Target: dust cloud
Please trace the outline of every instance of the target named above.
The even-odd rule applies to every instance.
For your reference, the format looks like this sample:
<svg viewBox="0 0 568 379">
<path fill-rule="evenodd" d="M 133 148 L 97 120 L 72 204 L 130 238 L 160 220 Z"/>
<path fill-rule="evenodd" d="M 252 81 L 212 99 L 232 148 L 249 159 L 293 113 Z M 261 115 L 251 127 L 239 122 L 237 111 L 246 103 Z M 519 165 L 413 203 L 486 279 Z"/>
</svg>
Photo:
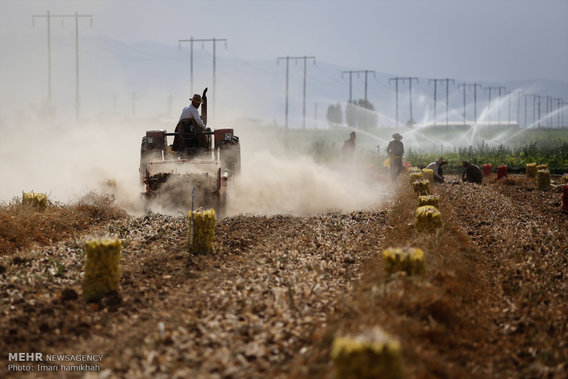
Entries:
<svg viewBox="0 0 568 379">
<path fill-rule="evenodd" d="M 299 215 L 318 214 L 333 210 L 346 212 L 361 209 L 369 209 L 379 205 L 388 189 L 388 183 L 375 177 L 375 172 L 355 157 L 351 160 L 342 156 L 340 147 L 343 141 L 336 141 L 334 158 L 324 163 L 318 162 L 312 151 L 301 152 L 285 147 L 283 135 L 258 128 L 242 128 L 240 132 L 241 136 L 242 166 L 241 173 L 229 187 L 228 214 L 260 214 L 264 215 L 283 214 Z M 292 137 L 288 143 L 293 145 L 299 143 Z M 325 138 L 325 130 L 317 138 Z M 239 135 L 239 130 L 234 131 Z"/>
<path fill-rule="evenodd" d="M 139 215 L 147 211 L 148 207 L 141 195 L 142 188 L 138 174 L 141 138 L 147 129 L 173 129 L 172 122 L 117 120 L 107 122 L 95 121 L 65 126 L 39 122 L 25 122 L 7 127 L 6 133 L 10 138 L 0 139 L 0 168 L 3 178 L 0 190 L 0 201 L 6 202 L 15 197 L 20 197 L 22 192 L 39 192 L 48 194 L 49 200 L 61 202 L 73 202 L 90 192 L 107 193 L 115 196 L 117 205 L 131 213 Z M 277 128 L 268 129 L 257 125 L 246 125 L 242 121 L 231 123 L 241 142 L 242 165 L 241 174 L 229 186 L 227 215 L 252 214 L 262 215 L 285 214 L 301 215 L 322 213 L 331 210 L 347 211 L 370 208 L 378 205 L 386 187 L 375 180 L 368 171 L 356 169 L 363 166 L 356 163 L 347 164 L 341 160 L 319 163 L 310 153 L 285 148 Z"/>
<path fill-rule="evenodd" d="M 131 211 L 139 210 L 142 205 L 138 182 L 139 146 L 145 127 L 126 122 L 88 123 L 70 126 L 56 125 L 36 120 L 35 122 L 18 123 L 5 132 L 11 137 L 0 140 L 0 170 L 3 176 L 2 185 L 0 189 L 0 201 L 6 201 L 21 196 L 22 192 L 37 192 L 46 193 L 51 201 L 64 202 L 75 201 L 91 191 L 114 194 L 121 206 Z"/>
<path fill-rule="evenodd" d="M 261 214 L 270 215 L 282 213 L 296 215 L 318 214 L 333 210 L 342 211 L 350 211 L 360 209 L 367 209 L 378 206 L 380 202 L 380 195 L 385 189 L 376 182 L 366 180 L 362 173 L 352 170 L 347 166 L 332 168 L 316 163 L 310 156 L 286 157 L 278 157 L 267 151 L 260 151 L 252 154 L 249 161 L 243 162 L 243 173 L 235 182 L 234 186 L 229 192 L 229 213 Z"/>
</svg>

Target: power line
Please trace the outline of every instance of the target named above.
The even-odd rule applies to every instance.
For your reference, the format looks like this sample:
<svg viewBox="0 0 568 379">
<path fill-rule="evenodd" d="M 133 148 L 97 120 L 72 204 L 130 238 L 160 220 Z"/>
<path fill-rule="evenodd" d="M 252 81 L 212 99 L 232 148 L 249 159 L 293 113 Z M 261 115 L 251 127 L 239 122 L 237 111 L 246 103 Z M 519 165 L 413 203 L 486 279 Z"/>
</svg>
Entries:
<svg viewBox="0 0 568 379">
<path fill-rule="evenodd" d="M 79 120 L 80 99 L 79 94 L 79 41 L 78 22 L 79 18 L 90 17 L 90 23 L 92 28 L 92 15 L 79 15 L 78 13 L 65 15 L 51 15 L 49 11 L 47 11 L 46 15 L 32 15 L 32 23 L 35 18 L 46 18 L 48 29 L 48 103 L 51 109 L 51 70 L 51 37 L 50 24 L 52 18 L 58 18 L 62 19 L 67 18 L 75 18 L 75 30 L 76 64 L 76 120 Z"/>
<path fill-rule="evenodd" d="M 503 87 L 488 87 L 484 88 L 488 93 L 488 102 L 489 100 L 488 109 L 489 107 L 488 116 L 488 121 L 490 124 L 491 119 L 492 101 L 492 93 L 495 89 L 496 90 Z"/>
<path fill-rule="evenodd" d="M 505 95 L 507 95 L 508 103 L 508 125 L 512 124 L 511 123 L 511 91 L 505 90 Z"/>
<path fill-rule="evenodd" d="M 203 43 L 208 42 L 212 42 L 213 52 L 212 58 L 213 70 L 212 96 L 213 107 L 212 118 L 215 118 L 216 102 L 216 42 L 225 42 L 225 48 L 227 45 L 227 39 L 209 38 L 211 39 L 195 39 L 191 36 L 190 39 L 184 39 L 178 40 L 179 47 L 181 50 L 181 42 L 190 42 L 190 51 L 191 49 L 190 58 L 190 70 L 191 84 L 190 86 L 191 90 L 191 94 L 193 94 L 193 42 L 201 42 Z"/>
<path fill-rule="evenodd" d="M 372 72 L 374 76 L 376 76 L 374 70 L 350 70 L 348 71 L 343 71 L 342 74 L 342 78 L 344 73 L 348 73 L 349 75 L 349 102 L 352 102 L 352 74 L 356 73 L 359 78 L 359 74 L 363 73 L 365 75 L 364 86 L 364 93 L 365 103 L 369 102 L 368 101 L 367 93 L 368 83 L 368 74 Z"/>
<path fill-rule="evenodd" d="M 521 97 L 523 93 L 521 90 L 517 89 L 514 91 L 517 99 L 517 109 L 516 107 L 517 113 L 517 121 L 519 128 L 521 124 L 520 119 Z"/>
<path fill-rule="evenodd" d="M 307 71 L 307 67 L 306 63 L 308 59 L 312 59 L 315 65 L 316 57 L 314 56 L 305 56 L 293 57 L 288 56 L 284 57 L 277 57 L 277 64 L 281 59 L 286 60 L 286 92 L 285 115 L 285 124 L 286 130 L 288 127 L 288 116 L 289 104 L 288 100 L 289 86 L 289 61 L 292 60 L 296 61 L 299 60 L 303 60 L 304 65 L 303 88 L 303 127 L 305 130 L 306 108 L 306 93 Z"/>
<path fill-rule="evenodd" d="M 561 108 L 562 98 L 558 98 L 554 99 L 557 101 L 557 126 L 560 127 L 561 127 L 561 121 L 560 123 L 561 117 Z"/>
<path fill-rule="evenodd" d="M 530 96 L 531 95 L 523 94 L 524 102 L 524 126 L 527 127 L 528 125 L 528 116 L 527 118 L 528 111 L 528 107 L 527 100 Z"/>
<path fill-rule="evenodd" d="M 464 81 L 463 83 L 458 85 L 458 88 L 463 88 L 463 112 L 464 126 L 466 123 L 466 91 L 467 85 Z"/>
<path fill-rule="evenodd" d="M 449 122 L 448 118 L 449 110 L 449 82 L 455 83 L 454 79 L 446 78 L 442 79 L 429 79 L 429 83 L 434 81 L 434 123 L 436 126 L 436 115 L 437 93 L 437 83 L 440 82 L 445 82 L 446 84 L 446 124 L 447 126 Z"/>
<path fill-rule="evenodd" d="M 408 80 L 409 88 L 409 109 L 410 117 L 409 122 L 411 126 L 414 122 L 413 118 L 412 105 L 412 82 L 415 81 L 419 82 L 417 77 L 395 77 L 389 79 L 389 85 L 391 81 L 395 81 L 396 99 L 396 119 L 397 125 L 399 122 L 399 116 L 398 109 L 399 111 L 398 100 L 398 82 L 401 81 L 403 83 Z"/>
<path fill-rule="evenodd" d="M 477 122 L 477 88 L 481 88 L 481 84 L 479 83 L 472 83 L 468 84 L 465 84 L 465 86 L 469 87 L 473 87 L 474 93 L 474 122 Z M 465 110 L 464 113 L 465 115 Z"/>
<path fill-rule="evenodd" d="M 52 109 L 52 86 L 51 69 L 52 71 L 51 62 L 51 20 L 50 11 L 48 10 L 45 16 L 36 15 L 32 15 L 32 26 L 35 26 L 35 17 L 45 17 L 47 21 L 47 40 L 48 60 L 47 64 L 48 66 L 47 70 L 48 74 L 48 107 L 50 114 Z"/>
<path fill-rule="evenodd" d="M 498 91 L 499 101 L 501 101 L 501 95 L 502 91 L 506 91 L 506 88 L 504 87 L 496 87 Z M 499 104 L 498 109 L 498 125 L 502 124 L 501 123 L 501 104 Z"/>
</svg>

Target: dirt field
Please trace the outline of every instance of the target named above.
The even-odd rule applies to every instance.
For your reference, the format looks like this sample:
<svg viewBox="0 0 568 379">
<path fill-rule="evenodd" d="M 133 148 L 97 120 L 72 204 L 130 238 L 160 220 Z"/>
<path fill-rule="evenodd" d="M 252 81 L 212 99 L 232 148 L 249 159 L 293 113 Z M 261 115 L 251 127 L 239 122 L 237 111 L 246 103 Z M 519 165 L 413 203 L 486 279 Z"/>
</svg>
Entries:
<svg viewBox="0 0 568 379">
<path fill-rule="evenodd" d="M 432 191 L 440 196 L 444 230 L 434 234 L 416 232 L 414 225 L 416 197 L 403 176 L 383 208 L 307 217 L 279 216 L 239 216 L 218 220 L 214 255 L 193 255 L 187 252 L 187 219 L 153 214 L 139 218 L 122 216 L 52 244 L 47 243 L 0 258 L 1 334 L 0 349 L 3 353 L 0 377 L 8 376 L 8 352 L 41 352 L 45 354 L 105 354 L 99 365 L 104 377 L 333 377 L 333 366 L 329 358 L 331 343 L 335 335 L 380 326 L 402 342 L 406 376 L 413 378 L 440 377 L 566 377 L 568 365 L 568 215 L 560 213 L 560 193 L 536 191 L 534 182 L 521 178 L 504 183 L 434 185 Z M 87 303 L 81 297 L 81 280 L 84 261 L 83 245 L 86 238 L 113 234 L 124 240 L 120 295 L 107 297 L 99 303 Z M 426 255 L 427 273 L 420 277 L 390 280 L 385 277 L 381 253 L 384 248 L 407 245 L 422 248 Z M 33 373 L 34 377 L 54 377 L 54 373 Z M 59 372 L 58 376 L 83 376 Z"/>
</svg>

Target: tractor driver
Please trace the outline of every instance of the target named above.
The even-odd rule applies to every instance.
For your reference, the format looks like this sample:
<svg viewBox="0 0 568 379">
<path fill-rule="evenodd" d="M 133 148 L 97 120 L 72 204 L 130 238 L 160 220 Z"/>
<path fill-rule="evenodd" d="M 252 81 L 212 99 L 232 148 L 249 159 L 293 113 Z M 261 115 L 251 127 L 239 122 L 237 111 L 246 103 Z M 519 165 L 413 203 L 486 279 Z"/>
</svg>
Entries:
<svg viewBox="0 0 568 379">
<path fill-rule="evenodd" d="M 188 134 L 192 134 L 197 138 L 193 141 L 196 146 L 200 145 L 206 147 L 206 139 L 198 133 L 195 135 L 195 129 L 197 126 L 197 131 L 207 131 L 206 123 L 199 114 L 198 109 L 202 103 L 204 105 L 203 110 L 205 121 L 206 119 L 206 96 L 207 88 L 203 92 L 203 97 L 198 94 L 194 94 L 192 98 L 190 98 L 191 104 L 183 108 L 179 121 L 174 132 L 179 132 Z M 183 146 L 185 138 L 178 135 L 175 135 L 172 147 L 173 151 L 179 151 L 183 150 L 185 146 Z"/>
</svg>

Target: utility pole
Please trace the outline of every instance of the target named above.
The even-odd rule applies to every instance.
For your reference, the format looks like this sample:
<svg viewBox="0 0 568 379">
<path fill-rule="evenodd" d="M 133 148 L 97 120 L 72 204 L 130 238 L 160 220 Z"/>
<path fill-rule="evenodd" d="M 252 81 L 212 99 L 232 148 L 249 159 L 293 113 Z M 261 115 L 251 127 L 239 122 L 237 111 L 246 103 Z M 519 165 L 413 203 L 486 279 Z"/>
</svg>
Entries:
<svg viewBox="0 0 568 379">
<path fill-rule="evenodd" d="M 48 101 L 51 106 L 51 51 L 50 24 L 51 18 L 75 18 L 75 37 L 76 59 L 76 120 L 80 119 L 79 118 L 80 101 L 79 92 L 79 35 L 78 22 L 79 18 L 83 18 L 86 17 L 90 18 L 90 23 L 92 28 L 92 15 L 79 15 L 77 11 L 76 13 L 71 15 L 51 15 L 48 10 L 47 15 L 32 15 L 32 20 L 37 17 L 41 18 L 46 17 L 48 25 L 48 93 Z"/>
<path fill-rule="evenodd" d="M 515 92 L 517 100 L 517 109 L 516 107 L 517 113 L 517 121 L 519 128 L 521 124 L 520 121 L 520 113 L 521 101 L 522 91 L 517 89 L 513 92 Z"/>
<path fill-rule="evenodd" d="M 537 119 L 536 118 L 536 101 L 537 95 L 530 95 L 533 99 L 533 113 L 532 111 L 533 120 L 532 118 L 533 124 L 536 124 Z"/>
<path fill-rule="evenodd" d="M 463 112 L 464 126 L 466 123 L 466 89 L 467 85 L 464 81 L 463 83 L 458 85 L 458 88 L 463 87 Z"/>
<path fill-rule="evenodd" d="M 525 94 L 523 95 L 524 101 L 524 127 L 526 128 L 528 125 L 528 116 L 527 118 L 528 112 L 528 105 L 527 101 L 530 96 L 531 95 Z"/>
<path fill-rule="evenodd" d="M 178 40 L 178 47 L 180 51 L 181 49 L 182 42 L 189 42 L 190 44 L 190 92 L 189 96 L 192 96 L 194 93 L 193 86 L 194 82 L 193 73 L 193 51 L 194 41 L 193 37 L 190 37 L 190 39 L 182 39 Z"/>
<path fill-rule="evenodd" d="M 538 99 L 538 104 L 537 102 L 538 108 L 538 126 L 536 127 L 540 128 L 541 126 L 541 95 L 534 95 L 535 100 Z"/>
<path fill-rule="evenodd" d="M 35 15 L 31 17 L 46 17 L 48 20 L 48 25 L 51 18 L 68 18 L 70 17 L 75 18 L 75 116 L 76 120 L 79 120 L 79 107 L 80 103 L 79 94 L 79 18 L 88 17 L 91 22 L 91 26 L 93 26 L 93 16 L 89 14 L 78 14 L 76 11 L 75 14 L 50 15 L 48 11 L 48 14 L 44 16 L 42 15 Z M 49 66 L 48 70 L 51 71 L 51 51 L 48 53 L 49 57 Z M 51 87 L 51 74 L 48 75 L 50 76 L 49 83 L 49 87 Z M 51 50 L 51 42 L 49 42 L 48 49 Z M 51 91 L 51 88 L 48 90 Z"/>
<path fill-rule="evenodd" d="M 409 102 L 410 124 L 414 123 L 413 117 L 412 106 L 412 82 L 414 81 L 418 81 L 418 77 L 394 77 L 396 78 L 391 78 L 389 79 L 389 83 L 391 83 L 391 81 L 395 81 L 396 97 L 396 120 L 397 124 L 399 123 L 398 110 L 399 109 L 398 102 L 398 82 L 401 81 L 403 82 L 408 81 L 409 87 Z"/>
<path fill-rule="evenodd" d="M 35 26 L 35 18 L 38 17 L 42 18 L 45 17 L 47 22 L 47 42 L 48 58 L 47 62 L 48 84 L 48 90 L 47 103 L 49 114 L 51 116 L 52 108 L 52 80 L 51 73 L 52 69 L 51 64 L 51 19 L 50 12 L 49 9 L 45 15 L 32 15 L 32 26 Z"/>
<path fill-rule="evenodd" d="M 316 57 L 314 56 L 305 56 L 293 57 L 288 56 L 284 57 L 277 57 L 277 63 L 282 59 L 286 60 L 286 104 L 285 111 L 286 115 L 285 122 L 286 130 L 288 127 L 288 96 L 289 74 L 289 61 L 292 60 L 296 61 L 299 60 L 303 60 L 304 62 L 303 90 L 303 127 L 305 130 L 306 108 L 306 93 L 307 71 L 307 67 L 306 63 L 308 59 L 312 59 L 315 65 Z"/>
<path fill-rule="evenodd" d="M 434 124 L 435 126 L 437 121 L 436 118 L 437 118 L 436 114 L 437 96 L 437 84 L 440 79 L 430 79 L 429 78 L 428 83 L 434 82 Z"/>
<path fill-rule="evenodd" d="M 505 87 L 496 87 L 496 88 L 498 91 L 499 101 L 501 101 L 501 97 L 502 91 L 504 91 L 506 90 Z M 499 104 L 498 109 L 498 125 L 500 125 L 501 121 L 500 113 L 501 108 L 501 104 Z"/>
<path fill-rule="evenodd" d="M 389 85 L 394 79 L 395 83 L 395 104 L 396 113 L 395 118 L 396 116 L 396 120 L 397 126 L 399 123 L 399 116 L 398 109 L 399 111 L 398 100 L 398 84 L 399 80 L 402 80 L 402 78 L 396 77 L 394 78 L 390 78 L 389 81 Z"/>
<path fill-rule="evenodd" d="M 376 77 L 375 72 L 374 70 L 363 70 L 365 77 L 364 93 L 365 99 L 365 103 L 367 106 L 368 100 L 367 92 L 368 86 L 368 74 L 371 73 Z"/>
<path fill-rule="evenodd" d="M 552 117 L 549 117 L 551 114 L 553 110 L 553 104 L 552 102 L 553 100 L 552 96 L 546 96 L 547 102 L 547 108 L 546 112 L 547 122 L 547 126 L 551 127 L 553 126 L 553 122 Z"/>
<path fill-rule="evenodd" d="M 455 83 L 454 79 L 451 79 L 447 78 L 445 79 L 441 79 L 441 81 L 445 81 L 446 85 L 446 126 L 448 126 L 449 104 L 449 82 Z"/>
<path fill-rule="evenodd" d="M 474 122 L 477 122 L 477 88 L 481 88 L 481 84 L 479 83 L 475 83 L 467 84 L 463 83 L 468 87 L 473 87 L 474 93 Z M 465 115 L 465 110 L 464 113 Z"/>
<path fill-rule="evenodd" d="M 436 114 L 437 92 L 437 83 L 440 82 L 445 82 L 446 84 L 446 125 L 448 125 L 449 102 L 449 84 L 450 80 L 453 84 L 455 82 L 454 79 L 444 78 L 446 79 L 429 79 L 429 83 L 434 81 L 434 123 L 436 126 Z"/>
<path fill-rule="evenodd" d="M 561 127 L 561 121 L 560 123 L 561 117 L 561 110 L 562 98 L 556 98 L 557 104 L 557 126 L 560 127 Z"/>
<path fill-rule="evenodd" d="M 506 91 L 506 95 L 508 96 L 508 124 L 511 125 L 511 106 L 512 108 L 511 99 L 512 95 L 511 97 L 512 92 L 510 91 Z"/>
<path fill-rule="evenodd" d="M 418 82 L 418 78 L 416 77 L 411 77 L 407 78 L 409 82 L 409 98 L 410 116 L 410 123 L 411 125 L 414 124 L 412 108 L 412 81 L 415 80 Z"/>
<path fill-rule="evenodd" d="M 353 102 L 352 101 L 352 77 L 353 73 L 357 73 L 360 71 L 342 71 L 342 79 L 344 74 L 346 73 L 349 74 L 349 103 Z"/>
<path fill-rule="evenodd" d="M 193 42 L 201 42 L 203 43 L 208 42 L 212 42 L 213 52 L 212 56 L 213 60 L 213 81 L 212 85 L 213 115 L 213 119 L 215 118 L 216 102 L 216 42 L 225 42 L 225 48 L 227 45 L 227 39 L 219 39 L 215 38 L 205 39 L 194 39 L 192 36 L 190 39 L 178 40 L 179 47 L 181 50 L 181 42 L 190 42 L 190 49 L 191 51 L 190 56 L 191 86 L 191 90 L 190 97 L 193 93 Z"/>
<path fill-rule="evenodd" d="M 488 118 L 488 122 L 490 125 L 491 121 L 490 116 L 491 116 L 492 104 L 492 92 L 493 90 L 497 90 L 501 87 L 486 87 L 485 89 L 488 93 L 489 100 L 488 109 L 489 107 Z"/>
</svg>

